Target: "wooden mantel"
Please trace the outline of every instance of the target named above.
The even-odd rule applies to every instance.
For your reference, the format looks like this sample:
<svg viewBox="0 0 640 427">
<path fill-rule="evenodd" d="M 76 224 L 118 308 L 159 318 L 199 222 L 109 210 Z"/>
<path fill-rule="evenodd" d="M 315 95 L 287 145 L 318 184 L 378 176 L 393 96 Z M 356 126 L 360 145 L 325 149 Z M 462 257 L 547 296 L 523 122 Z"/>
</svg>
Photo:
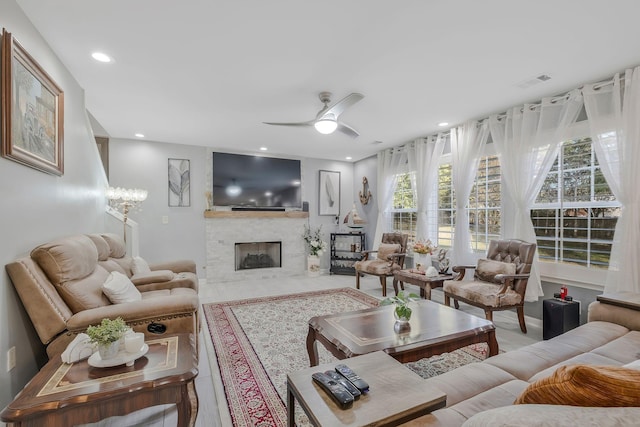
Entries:
<svg viewBox="0 0 640 427">
<path fill-rule="evenodd" d="M 300 211 L 218 211 L 204 210 L 204 218 L 308 218 L 308 212 Z"/>
</svg>

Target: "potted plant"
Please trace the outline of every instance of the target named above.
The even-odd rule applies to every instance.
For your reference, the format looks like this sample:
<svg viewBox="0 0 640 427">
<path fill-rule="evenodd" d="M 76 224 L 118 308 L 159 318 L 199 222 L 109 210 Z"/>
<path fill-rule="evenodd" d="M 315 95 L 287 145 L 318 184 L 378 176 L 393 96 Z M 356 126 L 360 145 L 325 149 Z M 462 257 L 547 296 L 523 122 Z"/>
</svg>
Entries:
<svg viewBox="0 0 640 427">
<path fill-rule="evenodd" d="M 405 294 L 405 291 L 400 291 L 397 296 L 389 297 L 381 301 L 380 305 L 384 306 L 395 304 L 394 314 L 396 321 L 394 327 L 394 331 L 399 332 L 407 332 L 410 328 L 409 321 L 411 317 L 412 311 L 411 307 L 408 305 L 412 302 L 421 299 L 417 294 L 413 293 Z"/>
<path fill-rule="evenodd" d="M 89 337 L 90 342 L 97 345 L 100 356 L 103 360 L 114 357 L 119 351 L 120 340 L 129 329 L 125 322 L 122 318 L 112 319 L 104 318 L 99 325 L 92 325 L 87 328 L 86 332 Z"/>
<path fill-rule="evenodd" d="M 432 266 L 432 261 L 431 256 L 434 250 L 438 247 L 430 241 L 432 240 L 427 239 L 426 241 L 419 240 L 414 243 L 412 247 L 413 252 L 414 266 L 417 270 L 424 271 L 429 267 Z"/>
<path fill-rule="evenodd" d="M 318 275 L 320 272 L 320 263 L 319 258 L 323 253 L 326 250 L 327 244 L 322 238 L 321 226 L 316 229 L 313 229 L 305 224 L 303 238 L 307 245 L 309 251 L 309 255 L 307 259 L 308 265 L 308 273 L 311 275 Z"/>
</svg>

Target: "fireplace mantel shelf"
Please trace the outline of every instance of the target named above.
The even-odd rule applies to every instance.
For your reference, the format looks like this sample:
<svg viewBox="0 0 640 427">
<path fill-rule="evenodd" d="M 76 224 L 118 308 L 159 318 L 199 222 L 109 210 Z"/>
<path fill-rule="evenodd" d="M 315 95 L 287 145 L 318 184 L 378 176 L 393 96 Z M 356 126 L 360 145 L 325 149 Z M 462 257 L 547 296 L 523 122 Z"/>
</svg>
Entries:
<svg viewBox="0 0 640 427">
<path fill-rule="evenodd" d="M 308 212 L 300 211 L 216 211 L 204 210 L 204 218 L 308 218 Z"/>
</svg>

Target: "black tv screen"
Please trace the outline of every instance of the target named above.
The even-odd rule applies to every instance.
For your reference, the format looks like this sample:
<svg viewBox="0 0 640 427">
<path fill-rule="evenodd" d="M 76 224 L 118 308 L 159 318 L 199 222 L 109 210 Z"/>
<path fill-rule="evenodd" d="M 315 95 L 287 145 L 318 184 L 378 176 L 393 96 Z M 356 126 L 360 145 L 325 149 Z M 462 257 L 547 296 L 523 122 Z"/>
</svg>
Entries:
<svg viewBox="0 0 640 427">
<path fill-rule="evenodd" d="M 238 208 L 253 209 L 301 208 L 301 162 L 298 160 L 213 152 L 213 206 L 228 206 Z"/>
</svg>

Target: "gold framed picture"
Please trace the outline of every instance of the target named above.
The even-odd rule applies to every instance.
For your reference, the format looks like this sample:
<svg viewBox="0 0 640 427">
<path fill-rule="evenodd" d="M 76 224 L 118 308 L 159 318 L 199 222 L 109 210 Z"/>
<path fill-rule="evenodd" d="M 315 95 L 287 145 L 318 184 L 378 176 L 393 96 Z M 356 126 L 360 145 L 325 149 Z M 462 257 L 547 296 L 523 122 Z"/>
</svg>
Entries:
<svg viewBox="0 0 640 427">
<path fill-rule="evenodd" d="M 63 138 L 64 102 L 63 91 L 14 38 L 10 33 L 3 29 L 2 37 L 1 80 L 2 106 L 2 156 L 46 173 L 61 176 L 64 172 Z"/>
</svg>

